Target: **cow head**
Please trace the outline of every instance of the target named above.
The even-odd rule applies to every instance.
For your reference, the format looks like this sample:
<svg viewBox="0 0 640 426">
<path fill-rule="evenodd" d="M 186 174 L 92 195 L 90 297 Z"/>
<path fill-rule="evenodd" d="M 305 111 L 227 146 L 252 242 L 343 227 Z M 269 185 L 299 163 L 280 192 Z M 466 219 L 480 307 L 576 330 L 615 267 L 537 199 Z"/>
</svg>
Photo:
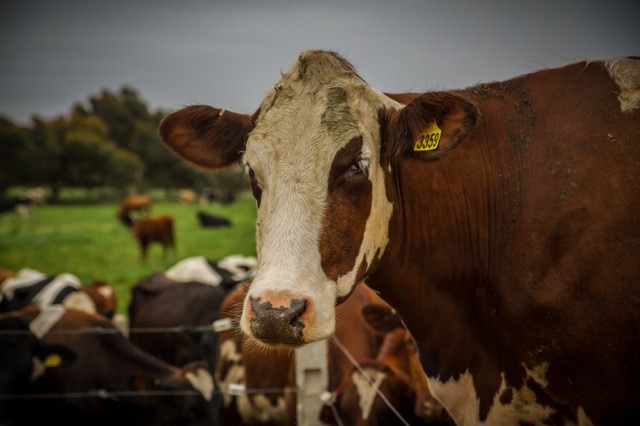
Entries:
<svg viewBox="0 0 640 426">
<path fill-rule="evenodd" d="M 258 206 L 256 235 L 259 263 L 255 277 L 245 301 L 241 324 L 243 330 L 266 344 L 296 346 L 325 338 L 333 334 L 335 323 L 335 305 L 349 296 L 355 286 L 372 272 L 387 248 L 395 197 L 390 179 L 397 157 L 434 158 L 451 149 L 476 118 L 473 105 L 459 97 L 447 94 L 427 94 L 415 97 L 405 105 L 368 86 L 349 63 L 335 53 L 323 51 L 310 51 L 302 53 L 292 67 L 266 95 L 259 108 L 253 115 L 245 115 L 201 105 L 187 107 L 165 117 L 160 126 L 161 140 L 176 153 L 198 166 L 209 169 L 219 169 L 238 163 L 244 165 Z M 409 97 L 393 96 L 403 100 Z"/>
</svg>

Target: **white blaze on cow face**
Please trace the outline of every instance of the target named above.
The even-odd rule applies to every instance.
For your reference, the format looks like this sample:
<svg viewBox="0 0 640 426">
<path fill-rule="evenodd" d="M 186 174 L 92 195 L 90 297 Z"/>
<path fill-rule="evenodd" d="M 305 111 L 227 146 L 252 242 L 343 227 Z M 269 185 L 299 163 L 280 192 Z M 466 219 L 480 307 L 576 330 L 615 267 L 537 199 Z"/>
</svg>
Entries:
<svg viewBox="0 0 640 426">
<path fill-rule="evenodd" d="M 243 160 L 249 173 L 258 203 L 256 240 L 259 263 L 257 272 L 246 299 L 241 322 L 242 329 L 250 335 L 253 316 L 251 300 L 268 301 L 273 308 L 286 307 L 294 300 L 303 301 L 302 330 L 299 342 L 283 342 L 296 345 L 326 338 L 334 332 L 336 299 L 349 294 L 362 276 L 361 265 L 367 266 L 385 249 L 391 209 L 384 187 L 384 174 L 380 164 L 380 140 L 378 110 L 384 107 L 400 108 L 400 104 L 372 89 L 340 58 L 324 52 L 309 52 L 302 55 L 292 68 L 265 97 L 253 130 L 249 135 Z M 350 185 L 351 174 L 365 173 L 357 178 L 368 180 L 367 192 L 360 195 L 369 203 L 356 209 L 360 217 L 337 217 L 345 211 L 332 209 L 332 197 L 336 197 L 330 185 Z M 350 265 L 336 269 L 325 253 L 338 252 L 343 248 L 326 246 L 343 244 L 340 235 L 333 235 L 333 224 L 348 221 L 365 223 L 360 241 L 349 241 L 358 245 L 351 258 L 346 255 Z M 340 199 L 334 203 L 339 204 L 348 201 Z M 269 343 L 278 343 L 276 337 Z"/>
</svg>

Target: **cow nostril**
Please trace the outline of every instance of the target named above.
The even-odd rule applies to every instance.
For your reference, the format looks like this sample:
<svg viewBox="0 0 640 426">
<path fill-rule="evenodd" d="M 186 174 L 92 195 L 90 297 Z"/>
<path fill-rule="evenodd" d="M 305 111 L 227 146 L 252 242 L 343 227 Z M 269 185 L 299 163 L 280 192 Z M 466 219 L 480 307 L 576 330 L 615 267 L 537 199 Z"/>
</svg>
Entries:
<svg viewBox="0 0 640 426">
<path fill-rule="evenodd" d="M 304 325 L 300 318 L 304 312 L 306 307 L 306 301 L 303 299 L 291 299 L 288 306 L 282 306 L 274 307 L 270 301 L 262 302 L 259 297 L 251 297 L 251 305 L 254 315 L 251 319 L 251 329 L 256 338 L 268 343 L 281 343 L 297 345 L 301 343 Z"/>
</svg>

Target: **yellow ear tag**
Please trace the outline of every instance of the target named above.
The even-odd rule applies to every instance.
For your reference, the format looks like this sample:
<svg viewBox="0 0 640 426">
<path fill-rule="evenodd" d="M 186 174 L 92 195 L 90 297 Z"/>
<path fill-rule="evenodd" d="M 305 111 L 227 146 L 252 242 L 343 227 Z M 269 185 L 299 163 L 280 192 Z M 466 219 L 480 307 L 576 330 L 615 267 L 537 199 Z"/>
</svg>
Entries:
<svg viewBox="0 0 640 426">
<path fill-rule="evenodd" d="M 436 121 L 434 120 L 429 123 L 426 129 L 422 131 L 415 142 L 414 147 L 414 151 L 427 151 L 434 150 L 438 147 L 442 131 L 437 125 Z"/>
<path fill-rule="evenodd" d="M 62 361 L 61 357 L 57 354 L 52 354 L 48 356 L 47 356 L 44 361 L 44 366 L 47 367 L 57 367 L 61 365 Z"/>
</svg>

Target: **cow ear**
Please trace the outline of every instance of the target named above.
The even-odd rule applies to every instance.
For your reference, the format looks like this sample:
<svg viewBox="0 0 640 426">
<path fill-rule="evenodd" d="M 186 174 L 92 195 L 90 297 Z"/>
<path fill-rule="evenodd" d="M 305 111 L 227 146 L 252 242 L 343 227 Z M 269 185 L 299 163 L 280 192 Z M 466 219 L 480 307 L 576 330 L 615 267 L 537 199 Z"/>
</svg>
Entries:
<svg viewBox="0 0 640 426">
<path fill-rule="evenodd" d="M 41 344 L 36 350 L 34 355 L 42 361 L 45 367 L 49 368 L 70 365 L 77 359 L 77 355 L 75 351 L 66 346 L 58 344 Z"/>
<path fill-rule="evenodd" d="M 159 125 L 159 132 L 162 142 L 178 155 L 197 166 L 207 169 L 221 169 L 229 166 L 239 161 L 247 140 L 248 134 L 251 130 L 253 121 L 251 116 L 218 109 L 205 105 L 193 105 L 181 109 L 166 116 Z"/>
<path fill-rule="evenodd" d="M 380 333 L 387 333 L 399 328 L 403 328 L 404 326 L 398 313 L 392 308 L 378 304 L 370 304 L 362 307 L 362 314 L 368 324 L 376 331 Z"/>
<path fill-rule="evenodd" d="M 461 96 L 446 92 L 428 92 L 415 98 L 404 107 L 398 110 L 381 110 L 380 115 L 381 132 L 383 143 L 383 155 L 389 163 L 395 158 L 412 158 L 426 160 L 439 158 L 454 148 L 469 131 L 475 127 L 479 112 L 474 104 Z"/>
</svg>

